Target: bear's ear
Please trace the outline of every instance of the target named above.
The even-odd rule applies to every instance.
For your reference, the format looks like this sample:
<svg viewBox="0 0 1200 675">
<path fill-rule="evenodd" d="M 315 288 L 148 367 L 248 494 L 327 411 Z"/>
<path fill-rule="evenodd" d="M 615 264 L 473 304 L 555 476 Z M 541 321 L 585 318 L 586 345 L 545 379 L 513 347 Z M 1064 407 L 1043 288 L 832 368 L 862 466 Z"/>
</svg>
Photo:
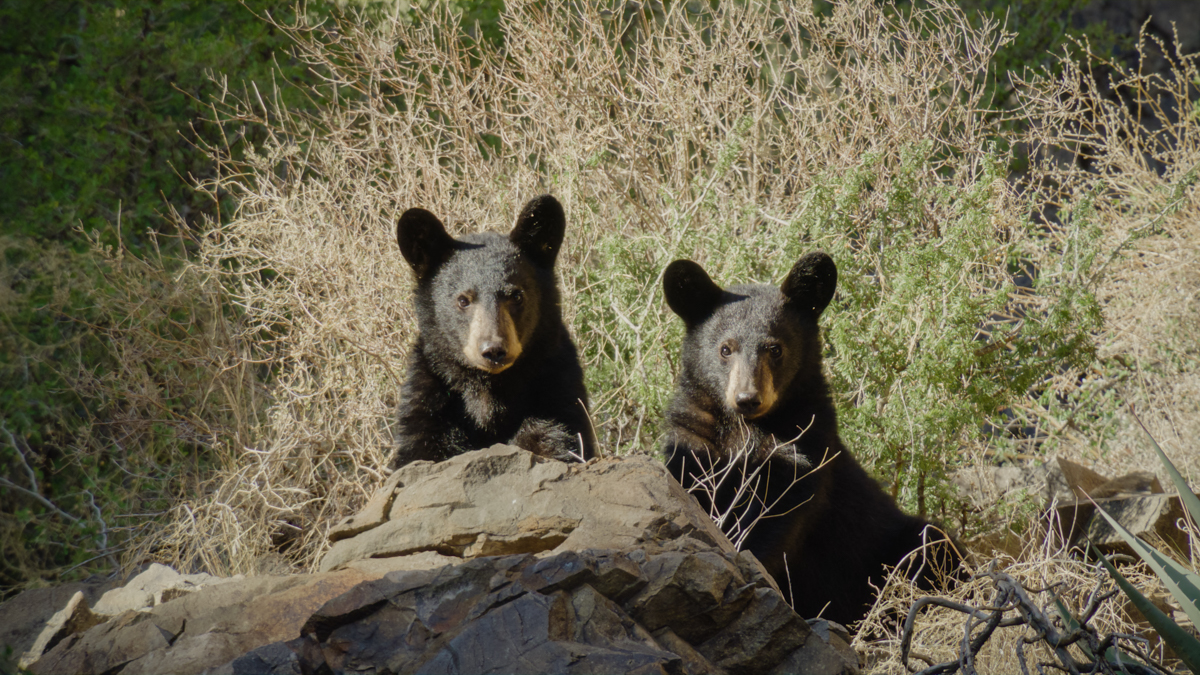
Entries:
<svg viewBox="0 0 1200 675">
<path fill-rule="evenodd" d="M 420 280 L 424 279 L 446 261 L 455 248 L 456 241 L 448 234 L 440 220 L 429 211 L 419 208 L 410 208 L 400 216 L 397 225 L 397 241 L 402 254 Z"/>
<path fill-rule="evenodd" d="M 564 238 L 565 228 L 565 216 L 562 206 L 553 196 L 545 195 L 533 199 L 524 206 L 509 237 L 510 241 L 536 264 L 545 268 L 552 268 Z"/>
<path fill-rule="evenodd" d="M 676 260 L 667 267 L 663 275 L 663 290 L 668 305 L 672 311 L 682 318 L 689 328 L 708 318 L 719 303 L 724 292 L 707 274 L 700 265 L 690 260 Z"/>
<path fill-rule="evenodd" d="M 815 320 L 833 299 L 837 281 L 837 268 L 832 258 L 825 253 L 817 251 L 806 254 L 797 261 L 781 286 L 781 290 L 788 302 L 802 309 L 812 311 Z"/>
</svg>

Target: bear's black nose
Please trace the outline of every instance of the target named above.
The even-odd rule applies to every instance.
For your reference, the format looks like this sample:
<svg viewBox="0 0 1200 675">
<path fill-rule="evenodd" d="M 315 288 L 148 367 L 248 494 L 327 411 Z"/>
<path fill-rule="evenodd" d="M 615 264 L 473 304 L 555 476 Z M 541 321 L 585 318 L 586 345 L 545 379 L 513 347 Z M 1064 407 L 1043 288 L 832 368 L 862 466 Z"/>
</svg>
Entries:
<svg viewBox="0 0 1200 675">
<path fill-rule="evenodd" d="M 761 404 L 761 400 L 757 392 L 741 392 L 736 395 L 736 405 L 739 411 L 743 413 L 748 413 L 755 412 Z"/>
<path fill-rule="evenodd" d="M 495 364 L 500 364 L 504 362 L 507 356 L 507 352 L 503 344 L 499 342 L 487 342 L 482 346 L 481 355 L 487 360 Z"/>
</svg>

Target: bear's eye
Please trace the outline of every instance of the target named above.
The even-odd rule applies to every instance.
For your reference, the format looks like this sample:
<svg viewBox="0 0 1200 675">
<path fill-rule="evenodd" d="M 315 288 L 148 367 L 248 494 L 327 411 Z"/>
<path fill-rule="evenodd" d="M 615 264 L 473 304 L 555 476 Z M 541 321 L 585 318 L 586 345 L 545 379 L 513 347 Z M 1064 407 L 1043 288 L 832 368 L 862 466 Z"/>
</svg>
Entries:
<svg viewBox="0 0 1200 675">
<path fill-rule="evenodd" d="M 783 351 L 781 346 L 777 344 L 771 344 L 766 347 L 766 351 L 771 357 L 776 359 L 781 357 Z"/>
<path fill-rule="evenodd" d="M 523 303 L 525 299 L 525 295 L 523 291 L 518 289 L 511 293 L 511 298 L 512 302 L 519 305 Z"/>
<path fill-rule="evenodd" d="M 720 355 L 723 357 L 729 357 L 732 352 L 731 348 L 727 345 L 721 345 L 720 350 Z"/>
<path fill-rule="evenodd" d="M 456 300 L 457 304 L 460 309 L 464 309 L 470 306 L 471 300 L 469 296 L 465 294 L 460 294 Z"/>
</svg>

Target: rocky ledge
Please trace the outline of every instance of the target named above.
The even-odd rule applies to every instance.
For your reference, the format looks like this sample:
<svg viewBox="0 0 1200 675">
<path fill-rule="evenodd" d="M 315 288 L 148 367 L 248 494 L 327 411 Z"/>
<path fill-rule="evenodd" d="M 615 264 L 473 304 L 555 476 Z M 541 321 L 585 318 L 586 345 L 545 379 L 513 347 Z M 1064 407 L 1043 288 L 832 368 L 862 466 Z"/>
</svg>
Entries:
<svg viewBox="0 0 1200 675">
<path fill-rule="evenodd" d="M 839 625 L 799 618 L 752 555 L 737 552 L 662 467 L 652 458 L 600 459 L 581 466 L 542 460 L 516 447 L 496 446 L 436 464 L 415 463 L 396 473 L 360 512 L 331 529 L 332 545 L 316 574 L 220 579 L 153 566 L 121 588 L 108 591 L 91 608 L 86 594 L 80 591 L 49 621 L 37 616 L 22 632 L 19 613 L 37 599 L 24 594 L 0 607 L 2 633 L 33 673 L 549 673 L 856 673 L 859 665 Z"/>
</svg>

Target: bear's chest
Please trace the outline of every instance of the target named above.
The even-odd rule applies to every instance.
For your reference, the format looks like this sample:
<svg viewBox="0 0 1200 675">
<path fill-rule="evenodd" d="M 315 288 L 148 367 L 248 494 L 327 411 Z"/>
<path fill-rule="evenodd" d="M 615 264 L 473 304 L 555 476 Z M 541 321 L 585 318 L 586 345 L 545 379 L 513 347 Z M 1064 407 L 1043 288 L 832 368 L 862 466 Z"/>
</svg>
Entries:
<svg viewBox="0 0 1200 675">
<path fill-rule="evenodd" d="M 464 415 L 479 428 L 489 430 L 497 426 L 505 415 L 505 408 L 490 389 L 481 388 L 477 391 L 464 392 L 462 399 Z"/>
</svg>

